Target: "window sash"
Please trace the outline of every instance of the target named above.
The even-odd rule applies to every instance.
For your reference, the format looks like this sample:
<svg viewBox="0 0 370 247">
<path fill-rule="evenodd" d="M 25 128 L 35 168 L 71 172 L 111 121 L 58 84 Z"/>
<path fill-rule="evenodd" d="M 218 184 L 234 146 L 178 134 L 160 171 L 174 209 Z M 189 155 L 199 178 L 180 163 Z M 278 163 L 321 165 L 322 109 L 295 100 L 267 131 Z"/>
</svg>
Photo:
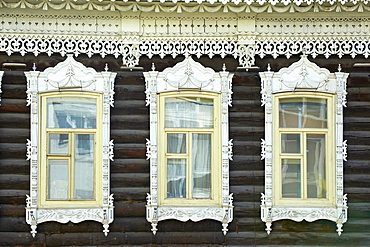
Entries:
<svg viewBox="0 0 370 247">
<path fill-rule="evenodd" d="M 273 141 L 274 149 L 273 173 L 274 175 L 273 200 L 276 205 L 281 205 L 294 203 L 296 205 L 304 205 L 308 203 L 315 205 L 330 205 L 334 203 L 335 194 L 333 190 L 335 186 L 335 153 L 335 149 L 334 145 L 335 141 L 333 121 L 333 114 L 334 110 L 333 99 L 335 96 L 321 93 L 297 93 L 293 94 L 287 93 L 284 93 L 274 96 L 274 105 L 273 109 L 277 117 L 280 118 L 280 99 L 284 99 L 288 103 L 291 97 L 294 100 L 300 97 L 308 98 L 318 102 L 323 98 L 326 102 L 326 127 L 302 128 L 302 126 L 292 127 L 280 126 L 281 120 L 273 121 L 274 135 Z M 324 176 L 320 178 L 312 175 L 312 171 L 307 170 L 310 166 L 307 160 L 307 137 L 311 135 L 320 135 L 325 136 L 325 146 L 321 152 L 326 154 L 323 163 L 319 168 Z M 294 168 L 293 161 L 290 166 L 283 167 L 283 160 L 299 160 L 300 166 Z M 287 146 L 283 147 L 282 140 L 289 134 L 291 139 L 288 138 Z M 289 174 L 290 177 L 286 185 L 283 184 L 283 178 Z M 290 191 L 285 190 L 290 182 Z M 296 191 L 292 189 L 295 185 L 299 187 Z M 289 194 L 295 193 L 295 196 L 286 196 Z M 316 193 L 318 196 L 311 196 Z M 300 137 L 298 141 L 296 135 Z M 299 142 L 299 147 L 295 146 Z M 289 172 L 284 175 L 284 171 Z M 316 185 L 317 190 L 313 189 Z M 320 187 L 322 191 L 318 192 Z M 293 177 L 297 175 L 296 179 Z"/>
<path fill-rule="evenodd" d="M 177 92 L 175 93 L 163 93 L 159 95 L 159 120 L 158 129 L 159 145 L 158 149 L 159 153 L 159 203 L 169 205 L 183 205 L 185 199 L 188 204 L 207 204 L 211 205 L 220 203 L 220 181 L 217 176 L 221 173 L 221 164 L 219 156 L 221 155 L 220 144 L 217 144 L 220 140 L 221 133 L 220 124 L 218 115 L 220 110 L 219 94 L 211 93 Z M 166 126 L 165 111 L 165 102 L 173 102 L 172 97 L 201 98 L 205 98 L 207 102 L 213 102 L 212 117 L 212 126 L 206 125 L 186 127 L 179 125 L 177 129 L 171 125 Z M 177 191 L 184 191 L 181 199 L 180 195 L 176 197 L 168 196 L 167 189 L 171 190 L 167 183 L 168 170 L 167 159 L 182 159 L 186 160 L 186 168 L 184 173 L 186 178 L 184 181 L 178 181 L 185 188 Z M 210 135 L 210 159 L 209 166 L 201 167 L 198 169 L 194 168 L 194 161 L 192 157 L 194 153 L 192 149 L 193 144 L 191 139 L 193 135 L 204 135 Z M 179 144 L 182 151 L 176 152 L 172 149 L 168 147 L 168 143 L 173 143 L 173 141 L 167 139 L 167 135 L 182 135 L 186 140 L 186 144 Z M 183 168 L 178 168 L 179 173 Z"/>
<path fill-rule="evenodd" d="M 89 207 L 101 205 L 102 201 L 102 193 L 100 190 L 102 183 L 99 178 L 101 175 L 102 167 L 97 165 L 102 155 L 98 150 L 102 150 L 102 140 L 101 136 L 102 122 L 102 110 L 100 106 L 102 103 L 101 94 L 93 93 L 87 93 L 70 92 L 66 93 L 46 93 L 40 95 L 41 108 L 40 121 L 40 144 L 44 152 L 40 152 L 40 157 L 41 165 L 39 166 L 40 176 L 39 190 L 40 192 L 40 199 L 39 203 L 40 207 L 75 207 L 79 205 L 82 207 Z M 52 102 L 65 97 L 67 102 L 77 98 L 82 102 L 95 102 L 95 117 L 90 114 L 88 117 L 90 120 L 95 118 L 94 126 L 85 124 L 84 128 L 48 128 L 48 115 L 41 112 L 48 112 L 48 102 Z M 54 160 L 64 160 L 68 163 L 65 167 L 67 178 L 64 177 L 65 182 L 58 182 L 68 190 L 62 197 L 54 196 L 52 193 L 56 193 L 56 187 L 52 188 L 52 184 L 57 184 L 50 177 L 50 171 L 54 168 L 49 166 L 50 161 L 54 162 Z M 60 151 L 58 142 L 63 146 L 62 151 Z M 71 201 L 75 202 L 72 204 L 68 203 Z M 68 141 L 64 140 L 68 137 Z"/>
</svg>

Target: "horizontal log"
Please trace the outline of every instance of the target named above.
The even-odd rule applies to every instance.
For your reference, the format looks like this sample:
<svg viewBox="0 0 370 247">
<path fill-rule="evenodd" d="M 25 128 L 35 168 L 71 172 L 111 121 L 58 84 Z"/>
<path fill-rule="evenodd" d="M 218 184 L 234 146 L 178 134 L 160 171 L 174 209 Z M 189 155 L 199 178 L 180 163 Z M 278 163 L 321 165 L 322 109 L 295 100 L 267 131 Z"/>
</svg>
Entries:
<svg viewBox="0 0 370 247">
<path fill-rule="evenodd" d="M 5 98 L 14 99 L 26 99 L 27 95 L 26 90 L 27 92 L 27 87 L 25 82 L 22 82 L 25 84 L 9 84 L 4 80 L 2 84 L 2 99 L 7 99 Z M 5 79 L 4 76 L 3 79 Z"/>
<path fill-rule="evenodd" d="M 111 172 L 114 173 L 126 172 L 129 173 L 149 173 L 149 161 L 141 157 L 142 158 L 132 159 L 123 159 L 115 158 L 111 163 Z"/>
<path fill-rule="evenodd" d="M 25 204 L 20 205 L 6 204 L 0 204 L 1 216 L 2 217 L 6 217 L 25 218 Z"/>
<path fill-rule="evenodd" d="M 0 143 L 0 157 L 3 159 L 12 159 L 16 158 L 23 157 L 26 159 L 26 142 L 24 143 Z"/>
<path fill-rule="evenodd" d="M 115 200 L 114 204 L 115 208 L 115 209 L 114 213 L 116 218 L 138 217 L 145 217 L 146 211 L 146 200 L 144 201 L 137 202 L 133 201 L 129 201 L 125 202 Z"/>
<path fill-rule="evenodd" d="M 5 189 L 16 189 L 25 190 L 29 189 L 30 177 L 29 175 L 8 174 L 7 174 L 0 174 L 0 188 Z"/>
<path fill-rule="evenodd" d="M 26 194 L 30 194 L 30 191 L 28 190 L 22 190 L 4 189 L 0 189 L 0 200 L 2 204 L 22 205 L 25 205 L 26 199 Z"/>
<path fill-rule="evenodd" d="M 128 126 L 129 128 L 126 129 L 122 127 L 123 128 L 117 129 L 111 129 L 111 139 L 114 139 L 114 143 L 118 144 L 118 143 L 122 144 L 139 143 L 146 143 L 146 139 L 148 139 L 150 135 L 150 134 L 149 130 L 145 129 L 133 129 L 132 127 Z"/>
<path fill-rule="evenodd" d="M 30 231 L 30 229 L 28 223 L 27 225 L 25 219 L 26 221 L 25 214 L 24 217 L 1 217 L 0 223 L 0 227 L 1 231 L 12 232 L 26 232 Z"/>
<path fill-rule="evenodd" d="M 145 202 L 146 200 L 147 193 L 149 193 L 149 187 L 145 188 L 137 187 L 123 187 L 125 188 L 119 187 L 115 187 L 111 186 L 111 191 L 114 195 L 115 201 L 124 202 Z"/>
<path fill-rule="evenodd" d="M 240 185 L 254 185 L 257 183 L 261 184 L 262 183 L 264 182 L 264 171 L 231 171 L 230 174 L 230 184 L 231 186 Z"/>
<path fill-rule="evenodd" d="M 26 161 L 26 157 L 22 158 L 6 159 L 0 159 L 0 174 L 28 174 L 29 176 L 29 161 Z"/>
<path fill-rule="evenodd" d="M 111 176 L 111 186 L 114 187 L 144 187 L 148 188 L 149 186 L 149 174 L 147 173 L 112 173 Z"/>
<path fill-rule="evenodd" d="M 0 128 L 0 142 L 3 143 L 25 143 L 28 141 L 26 140 L 30 138 L 30 131 L 29 129 L 9 128 Z"/>
</svg>

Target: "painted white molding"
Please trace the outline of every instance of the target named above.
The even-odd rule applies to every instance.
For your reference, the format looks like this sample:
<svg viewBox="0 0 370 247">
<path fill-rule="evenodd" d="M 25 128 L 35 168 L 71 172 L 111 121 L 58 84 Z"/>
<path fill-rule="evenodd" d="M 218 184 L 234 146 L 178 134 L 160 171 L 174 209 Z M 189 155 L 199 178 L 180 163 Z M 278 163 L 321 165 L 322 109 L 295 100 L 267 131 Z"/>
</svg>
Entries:
<svg viewBox="0 0 370 247">
<path fill-rule="evenodd" d="M 177 64 L 172 68 L 167 68 L 162 72 L 155 71 L 154 64 L 151 72 L 144 72 L 144 76 L 146 81 L 146 102 L 150 109 L 150 139 L 146 141 L 147 151 L 147 159 L 150 159 L 150 193 L 147 197 L 147 219 L 152 225 L 153 235 L 158 230 L 157 225 L 159 221 L 170 219 L 174 219 L 182 221 L 199 221 L 205 219 L 212 219 L 221 222 L 223 226 L 222 233 L 227 234 L 227 227 L 233 218 L 232 194 L 229 194 L 229 161 L 232 157 L 232 140 L 229 140 L 228 119 L 228 107 L 231 106 L 232 82 L 233 74 L 228 72 L 224 66 L 223 71 L 217 72 L 210 68 L 206 68 L 189 56 L 181 62 Z M 195 206 L 166 206 L 158 204 L 158 153 L 157 146 L 158 142 L 157 135 L 158 122 L 157 95 L 158 93 L 175 91 L 187 89 L 195 90 L 203 91 L 221 93 L 221 131 L 222 152 L 221 156 L 222 160 L 222 179 L 220 180 L 222 191 L 222 204 L 217 206 L 211 207 L 207 205 Z"/>
<path fill-rule="evenodd" d="M 349 74 L 340 71 L 340 65 L 338 69 L 340 72 L 330 73 L 327 69 L 319 67 L 308 60 L 306 55 L 302 55 L 300 60 L 294 63 L 287 68 L 283 68 L 278 72 L 272 72 L 269 67 L 267 72 L 260 72 L 262 104 L 265 108 L 265 138 L 261 143 L 261 159 L 265 159 L 265 193 L 262 193 L 261 202 L 261 220 L 266 223 L 266 230 L 269 235 L 271 231 L 272 222 L 283 219 L 288 219 L 296 221 L 300 221 L 305 220 L 310 222 L 315 220 L 324 219 L 336 222 L 338 235 L 341 235 L 342 230 L 342 226 L 347 220 L 347 198 L 343 191 L 343 160 L 346 160 L 347 154 L 347 146 L 346 141 L 343 141 L 343 108 L 346 104 L 346 81 Z M 295 91 L 302 91 L 323 92 L 337 95 L 336 107 L 335 126 L 336 157 L 335 172 L 335 206 L 330 207 L 307 205 L 303 207 L 292 205 L 274 205 L 273 200 L 273 147 L 272 143 L 273 131 L 273 111 L 272 98 L 274 93 L 285 92 L 292 92 Z"/>
<path fill-rule="evenodd" d="M 1 97 L 2 89 L 1 91 L 2 83 L 2 79 L 4 72 L 5 71 L 0 71 L 0 107 L 1 105 Z"/>
<path fill-rule="evenodd" d="M 9 8 L 28 8 L 44 10 L 59 10 L 63 9 L 84 10 L 93 10 L 114 12 L 117 11 L 126 12 L 130 11 L 137 12 L 163 12 L 170 13 L 175 12 L 180 13 L 184 12 L 193 13 L 199 11 L 213 13 L 221 11 L 239 13 L 243 12 L 248 13 L 252 12 L 259 13 L 266 13 L 276 12 L 280 13 L 287 12 L 359 12 L 370 11 L 369 0 L 187 0 L 183 1 L 171 0 L 156 0 L 152 1 L 150 0 L 132 1 L 128 0 L 118 1 L 98 0 L 92 1 L 86 0 L 77 2 L 73 0 L 60 1 L 52 0 L 44 0 L 40 1 L 32 0 L 19 0 L 15 1 L 5 0 L 0 0 L 0 5 Z"/>
<path fill-rule="evenodd" d="M 70 221 L 76 223 L 86 220 L 94 220 L 102 223 L 104 228 L 103 232 L 107 236 L 109 224 L 114 220 L 113 203 L 113 196 L 110 192 L 110 162 L 113 158 L 113 141 L 109 141 L 110 133 L 110 106 L 113 106 L 114 84 L 116 73 L 106 71 L 102 72 L 97 72 L 92 68 L 88 68 L 74 59 L 72 55 L 68 55 L 66 60 L 51 68 L 47 68 L 44 72 L 37 71 L 34 64 L 34 71 L 25 72 L 27 80 L 27 105 L 31 105 L 31 137 L 27 142 L 27 160 L 30 160 L 31 169 L 30 176 L 30 195 L 27 195 L 26 217 L 26 221 L 31 227 L 31 234 L 35 238 L 37 225 L 47 221 L 56 221 L 62 223 L 66 223 Z M 102 204 L 100 207 L 88 208 L 38 208 L 39 184 L 39 171 L 40 161 L 38 157 L 39 149 L 39 109 L 38 94 L 46 92 L 77 90 L 86 92 L 95 92 L 103 94 L 103 104 L 102 139 L 103 143 L 102 158 L 98 163 L 102 166 Z"/>
</svg>

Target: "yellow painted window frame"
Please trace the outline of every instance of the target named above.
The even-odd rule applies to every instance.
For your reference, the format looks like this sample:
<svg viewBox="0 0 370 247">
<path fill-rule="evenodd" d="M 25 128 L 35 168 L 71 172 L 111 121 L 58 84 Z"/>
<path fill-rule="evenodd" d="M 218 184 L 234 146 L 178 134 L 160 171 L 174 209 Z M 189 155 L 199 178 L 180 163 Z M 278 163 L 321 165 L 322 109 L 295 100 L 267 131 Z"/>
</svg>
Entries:
<svg viewBox="0 0 370 247">
<path fill-rule="evenodd" d="M 84 92 L 69 92 L 61 92 L 45 93 L 39 94 L 39 100 L 40 104 L 39 111 L 39 121 L 40 125 L 39 138 L 40 149 L 39 154 L 40 165 L 39 167 L 40 181 L 38 190 L 40 194 L 39 201 L 39 208 L 73 208 L 80 207 L 82 208 L 102 206 L 102 165 L 98 163 L 102 158 L 102 94 L 98 93 Z M 48 151 L 48 133 L 53 133 L 68 134 L 69 136 L 77 134 L 94 134 L 94 200 L 69 199 L 67 200 L 47 200 L 48 190 L 48 159 L 47 155 Z M 96 129 L 86 129 L 48 128 L 46 127 L 47 121 L 47 99 L 55 98 L 58 97 L 81 97 L 85 98 L 96 99 Z M 69 195 L 72 195 L 74 176 L 72 166 L 73 168 L 73 157 L 70 157 L 69 160 L 69 173 L 68 178 L 71 182 L 72 186 L 69 186 Z M 73 138 L 70 138 L 69 151 L 72 156 L 73 156 L 72 147 L 73 149 L 74 142 Z M 56 159 L 62 156 L 64 160 L 66 155 L 52 155 L 50 159 Z"/>
<path fill-rule="evenodd" d="M 335 190 L 336 186 L 335 182 L 336 166 L 335 154 L 336 150 L 335 143 L 335 108 L 336 96 L 328 93 L 308 92 L 292 92 L 287 93 L 279 93 L 273 95 L 273 115 L 277 117 L 273 122 L 273 148 L 273 203 L 276 205 L 289 205 L 303 206 L 307 205 L 316 206 L 335 206 Z M 279 128 L 279 100 L 289 98 L 301 98 L 299 97 L 327 99 L 327 128 Z M 306 145 L 305 141 L 307 134 L 325 134 L 326 150 L 326 189 L 326 198 L 307 198 L 307 186 L 306 163 L 305 155 Z M 282 198 L 282 180 L 281 161 L 283 158 L 296 159 L 301 159 L 301 198 Z M 283 154 L 281 151 L 281 135 L 286 133 L 296 134 L 300 133 L 302 137 L 300 138 L 301 152 L 300 154 Z"/>
<path fill-rule="evenodd" d="M 184 206 L 209 205 L 221 205 L 222 201 L 221 175 L 222 163 L 221 152 L 222 154 L 221 133 L 221 94 L 217 93 L 186 91 L 179 91 L 177 92 L 160 93 L 158 96 L 159 107 L 158 140 L 158 169 L 159 171 L 158 176 L 159 186 L 158 191 L 159 205 Z M 191 147 L 190 142 L 188 142 L 191 133 L 199 133 L 212 134 L 212 145 L 211 168 L 211 199 L 175 198 L 166 198 L 167 186 L 167 157 L 187 157 L 188 162 L 191 162 Z M 166 98 L 177 97 L 179 96 L 208 98 L 213 99 L 214 104 L 213 109 L 214 124 L 213 128 L 165 128 L 165 102 Z M 166 155 L 167 151 L 167 133 L 189 133 L 187 136 L 187 154 L 172 154 Z M 187 167 L 187 178 L 186 183 L 187 191 L 187 195 L 191 195 L 191 165 Z"/>
</svg>

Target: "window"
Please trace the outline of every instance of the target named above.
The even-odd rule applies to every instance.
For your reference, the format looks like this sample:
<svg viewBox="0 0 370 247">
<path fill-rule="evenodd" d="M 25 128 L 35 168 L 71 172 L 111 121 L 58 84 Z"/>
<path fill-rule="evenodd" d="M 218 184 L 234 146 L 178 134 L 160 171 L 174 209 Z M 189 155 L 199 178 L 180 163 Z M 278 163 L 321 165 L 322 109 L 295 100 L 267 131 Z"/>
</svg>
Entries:
<svg viewBox="0 0 370 247">
<path fill-rule="evenodd" d="M 30 189 L 31 193 L 27 195 L 26 222 L 31 225 L 31 232 L 34 237 L 37 233 L 36 229 L 38 224 L 48 221 L 56 221 L 62 223 L 72 222 L 77 223 L 87 220 L 102 222 L 105 235 L 109 232 L 108 228 L 113 219 L 113 196 L 109 194 L 110 190 L 109 179 L 109 171 L 110 161 L 113 157 L 113 141 L 109 141 L 109 130 L 110 108 L 113 104 L 113 84 L 116 73 L 106 72 L 97 73 L 93 68 L 87 68 L 80 63 L 75 61 L 72 56 L 68 56 L 66 60 L 53 68 L 48 68 L 43 72 L 33 71 L 25 73 L 28 81 L 28 105 L 31 105 L 31 138 L 27 144 L 27 158 L 31 163 Z"/>
<path fill-rule="evenodd" d="M 340 236 L 342 230 L 342 226 L 347 220 L 347 206 L 346 197 L 343 193 L 343 162 L 346 158 L 346 143 L 343 139 L 343 113 L 342 109 L 346 102 L 346 83 L 347 73 L 337 72 L 332 74 L 326 69 L 320 68 L 315 64 L 310 62 L 305 55 L 301 59 L 288 68 L 284 68 L 277 72 L 266 71 L 260 73 L 262 81 L 262 103 L 265 107 L 265 140 L 262 140 L 262 157 L 265 161 L 265 191 L 262 195 L 261 212 L 261 220 L 266 223 L 266 232 L 270 234 L 273 221 L 288 219 L 299 221 L 305 220 L 310 222 L 321 219 L 331 220 L 337 223 L 337 231 Z"/>
<path fill-rule="evenodd" d="M 101 143 L 101 108 L 97 107 L 101 104 L 101 94 L 75 93 L 66 92 L 68 93 L 48 93 L 40 95 L 42 112 L 46 114 L 41 114 L 41 130 L 40 137 L 42 149 L 47 151 L 41 153 L 41 158 L 42 164 L 40 168 L 41 180 L 47 179 L 41 183 L 48 185 L 40 188 L 41 197 L 40 200 L 40 207 L 49 206 L 69 206 L 70 201 L 74 201 L 74 205 L 92 206 L 101 204 L 101 191 L 96 191 L 95 186 L 101 187 L 99 177 L 101 174 L 101 166 L 97 166 L 97 160 L 99 160 L 100 153 L 95 150 L 102 150 Z"/>
<path fill-rule="evenodd" d="M 278 109 L 274 109 L 278 118 L 274 127 L 277 142 L 274 146 L 276 152 L 274 164 L 281 164 L 279 167 L 275 166 L 273 171 L 276 175 L 277 179 L 276 193 L 274 197 L 276 204 L 293 203 L 297 205 L 304 205 L 308 203 L 322 205 L 334 205 L 333 197 L 328 198 L 332 194 L 334 166 L 327 166 L 335 159 L 334 154 L 335 148 L 332 141 L 333 132 L 333 109 L 327 106 L 333 106 L 332 100 L 332 96 L 323 94 L 296 94 L 277 94 L 274 105 L 278 106 Z"/>
<path fill-rule="evenodd" d="M 205 219 L 213 219 L 221 222 L 223 226 L 222 230 L 226 235 L 228 223 L 232 221 L 232 197 L 229 193 L 229 160 L 232 156 L 232 142 L 228 138 L 228 105 L 231 105 L 231 84 L 232 74 L 225 71 L 217 73 L 211 69 L 204 67 L 189 57 L 172 68 L 167 68 L 162 72 L 152 71 L 144 73 L 146 83 L 147 105 L 150 105 L 150 138 L 147 142 L 147 155 L 150 160 L 151 186 L 147 206 L 147 220 L 152 223 L 152 232 L 156 234 L 158 221 L 173 219 L 184 221 L 199 221 Z"/>
<path fill-rule="evenodd" d="M 159 163 L 167 165 L 161 167 L 160 173 L 160 177 L 165 177 L 164 181 L 166 184 L 160 188 L 161 202 L 164 204 L 176 204 L 180 205 L 186 202 L 192 204 L 215 204 L 220 197 L 218 193 L 220 184 L 216 179 L 220 175 L 221 163 L 219 140 L 220 127 L 219 118 L 214 117 L 220 113 L 214 111 L 219 109 L 219 94 L 185 92 L 177 93 L 163 93 L 160 97 L 160 109 L 164 109 L 164 113 L 160 112 L 160 119 L 159 130 L 164 130 L 160 135 L 159 149 L 166 151 L 161 153 Z M 195 98 L 194 95 L 200 95 Z"/>
</svg>

